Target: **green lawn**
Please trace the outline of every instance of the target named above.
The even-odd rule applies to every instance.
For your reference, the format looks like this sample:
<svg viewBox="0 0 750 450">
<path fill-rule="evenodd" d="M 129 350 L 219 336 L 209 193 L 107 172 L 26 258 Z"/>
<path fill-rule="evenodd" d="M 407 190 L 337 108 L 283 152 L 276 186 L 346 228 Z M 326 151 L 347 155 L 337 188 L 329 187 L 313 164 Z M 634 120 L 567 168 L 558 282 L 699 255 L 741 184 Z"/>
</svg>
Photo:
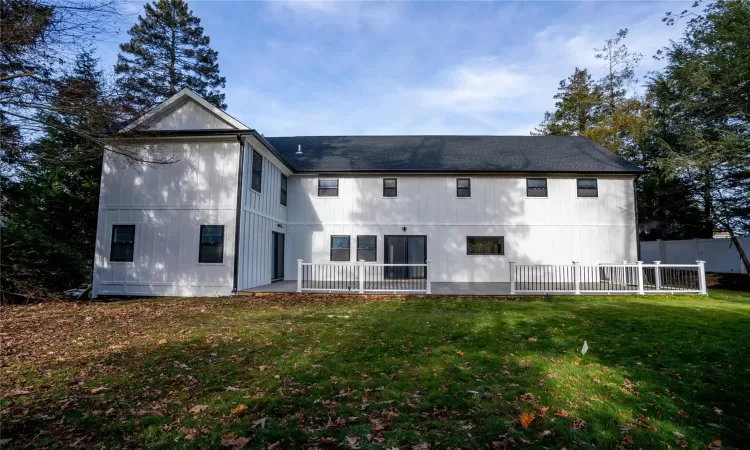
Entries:
<svg viewBox="0 0 750 450">
<path fill-rule="evenodd" d="M 0 439 L 10 447 L 36 447 L 221 448 L 517 448 L 746 448 L 750 443 L 750 294 L 715 290 L 710 296 L 576 297 L 505 299 L 413 299 L 283 295 L 226 299 L 165 299 L 96 304 L 47 304 L 31 307 L 5 307 L 2 311 L 2 365 L 0 376 L 2 419 Z M 589 353 L 580 354 L 585 340 Z"/>
</svg>

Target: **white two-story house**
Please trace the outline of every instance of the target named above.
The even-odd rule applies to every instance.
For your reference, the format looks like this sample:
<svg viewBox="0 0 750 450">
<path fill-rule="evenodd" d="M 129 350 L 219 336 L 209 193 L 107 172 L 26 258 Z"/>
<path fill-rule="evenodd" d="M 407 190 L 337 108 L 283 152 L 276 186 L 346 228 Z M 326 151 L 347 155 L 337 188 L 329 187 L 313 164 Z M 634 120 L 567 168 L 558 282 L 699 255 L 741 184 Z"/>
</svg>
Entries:
<svg viewBox="0 0 750 450">
<path fill-rule="evenodd" d="M 316 136 L 267 138 L 211 105 L 190 90 L 183 90 L 112 138 L 112 149 L 138 145 L 158 159 L 173 158 L 170 164 L 134 164 L 113 150 L 104 155 L 92 295 L 224 295 L 297 277 L 297 261 L 322 262 L 422 263 L 429 260 L 431 280 L 450 282 L 508 282 L 508 262 L 530 264 L 608 263 L 637 260 L 637 225 L 634 180 L 642 170 L 586 138 L 521 136 Z M 425 276 L 420 272 L 398 276 Z"/>
</svg>

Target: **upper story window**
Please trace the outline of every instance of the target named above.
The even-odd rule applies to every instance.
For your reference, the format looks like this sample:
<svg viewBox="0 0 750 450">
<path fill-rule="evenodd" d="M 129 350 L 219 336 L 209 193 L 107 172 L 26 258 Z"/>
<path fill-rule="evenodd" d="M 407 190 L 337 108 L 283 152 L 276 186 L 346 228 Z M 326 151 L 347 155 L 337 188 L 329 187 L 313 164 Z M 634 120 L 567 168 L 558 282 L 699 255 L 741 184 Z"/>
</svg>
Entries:
<svg viewBox="0 0 750 450">
<path fill-rule="evenodd" d="M 457 193 L 457 197 L 463 198 L 467 198 L 471 197 L 471 180 L 468 178 L 456 178 Z"/>
<path fill-rule="evenodd" d="M 318 179 L 318 197 L 339 197 L 339 179 Z"/>
<path fill-rule="evenodd" d="M 280 204 L 284 206 L 287 206 L 287 185 L 288 181 L 286 176 L 282 174 L 281 176 L 280 183 Z"/>
<path fill-rule="evenodd" d="M 135 225 L 113 225 L 112 232 L 112 237 L 110 253 L 110 262 L 133 262 L 134 250 Z"/>
<path fill-rule="evenodd" d="M 199 263 L 223 263 L 224 235 L 224 225 L 201 225 L 200 230 Z"/>
<path fill-rule="evenodd" d="M 383 178 L 383 197 L 397 197 L 397 178 Z"/>
<path fill-rule="evenodd" d="M 548 197 L 547 182 L 547 178 L 527 178 L 526 183 L 527 197 Z"/>
<path fill-rule="evenodd" d="M 330 261 L 343 261 L 347 262 L 350 261 L 350 236 L 331 236 Z"/>
<path fill-rule="evenodd" d="M 598 197 L 598 188 L 597 179 L 592 179 L 587 178 L 583 179 L 577 179 L 577 197 Z"/>
<path fill-rule="evenodd" d="M 251 189 L 259 193 L 261 192 L 262 180 L 262 157 L 257 151 L 253 150 L 252 155 L 252 170 Z"/>
</svg>

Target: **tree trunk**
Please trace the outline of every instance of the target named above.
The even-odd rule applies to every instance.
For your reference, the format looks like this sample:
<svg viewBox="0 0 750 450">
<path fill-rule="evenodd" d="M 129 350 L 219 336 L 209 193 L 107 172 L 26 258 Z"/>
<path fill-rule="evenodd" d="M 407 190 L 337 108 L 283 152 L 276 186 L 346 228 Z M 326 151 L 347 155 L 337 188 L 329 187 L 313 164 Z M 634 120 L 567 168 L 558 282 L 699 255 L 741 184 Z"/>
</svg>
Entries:
<svg viewBox="0 0 750 450">
<path fill-rule="evenodd" d="M 703 190 L 702 194 L 703 198 L 703 238 L 709 239 L 713 237 L 714 227 L 713 214 L 712 187 L 711 170 L 705 170 L 702 177 L 703 179 Z"/>
<path fill-rule="evenodd" d="M 735 246 L 746 271 L 746 273 L 750 275 L 750 261 L 741 244 L 739 240 L 735 234 L 733 230 L 728 223 L 723 223 L 729 234 L 732 242 Z"/>
</svg>

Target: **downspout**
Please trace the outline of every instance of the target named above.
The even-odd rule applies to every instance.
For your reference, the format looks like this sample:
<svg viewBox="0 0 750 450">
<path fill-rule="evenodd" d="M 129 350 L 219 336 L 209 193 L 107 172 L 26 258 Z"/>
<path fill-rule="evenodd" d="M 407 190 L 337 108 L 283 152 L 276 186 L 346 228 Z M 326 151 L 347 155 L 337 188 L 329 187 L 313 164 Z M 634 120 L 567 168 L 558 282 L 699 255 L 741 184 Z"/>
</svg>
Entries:
<svg viewBox="0 0 750 450">
<path fill-rule="evenodd" d="M 634 197 L 635 223 L 636 238 L 637 252 L 637 261 L 641 261 L 640 233 L 640 227 L 638 213 L 638 201 L 637 182 L 640 175 L 638 175 L 633 179 Z"/>
<path fill-rule="evenodd" d="M 237 184 L 237 201 L 236 212 L 234 256 L 233 283 L 233 292 L 238 295 L 238 281 L 239 259 L 240 236 L 241 232 L 240 228 L 241 224 L 242 206 L 243 180 L 244 162 L 244 141 L 239 133 L 237 137 L 239 145 L 239 158 Z"/>
</svg>

